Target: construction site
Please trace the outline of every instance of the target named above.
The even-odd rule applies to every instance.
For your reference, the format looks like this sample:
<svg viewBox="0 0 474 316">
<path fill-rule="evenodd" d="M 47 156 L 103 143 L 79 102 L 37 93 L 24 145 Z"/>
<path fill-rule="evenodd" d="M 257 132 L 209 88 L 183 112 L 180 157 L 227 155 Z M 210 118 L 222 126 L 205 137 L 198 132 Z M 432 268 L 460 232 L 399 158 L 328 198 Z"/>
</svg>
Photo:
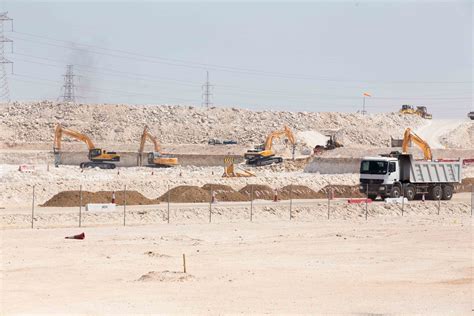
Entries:
<svg viewBox="0 0 474 316">
<path fill-rule="evenodd" d="M 30 32 L 23 16 L 19 16 L 20 31 L 14 30 L 10 12 L 0 13 L 0 196 L 1 283 L 0 314 L 250 314 L 471 315 L 473 310 L 474 116 L 472 109 L 472 77 L 454 67 L 465 69 L 460 51 L 441 63 L 437 43 L 406 52 L 405 47 L 427 37 L 420 30 L 418 17 L 399 26 L 395 11 L 363 1 L 355 5 L 341 4 L 347 17 L 359 17 L 350 23 L 339 17 L 340 7 L 315 3 L 290 6 L 284 3 L 267 7 L 252 3 L 218 7 L 215 15 L 209 5 L 119 4 L 110 18 L 135 20 L 132 29 L 152 31 L 156 39 L 148 41 L 91 14 L 90 21 L 62 22 L 65 30 L 57 30 L 59 21 L 40 23 L 36 35 Z M 51 16 L 85 12 L 86 7 L 109 13 L 107 5 L 93 4 L 37 4 L 30 6 L 8 4 L 19 12 L 52 10 Z M 434 11 L 456 17 L 463 9 L 437 4 L 433 12 L 412 4 L 393 4 L 398 8 L 412 8 L 434 28 L 440 23 Z M 205 16 L 223 28 L 209 31 Z M 307 33 L 321 40 L 317 45 L 300 37 Z M 124 38 L 130 38 L 134 48 L 119 49 Z M 363 46 L 351 42 L 362 34 L 367 38 Z M 61 33 L 73 34 L 82 40 L 61 39 Z M 212 32 L 207 44 L 195 39 Z M 427 58 L 428 47 L 440 60 Z M 3 45 L 19 45 L 10 54 Z M 280 18 L 266 18 L 268 10 Z M 359 11 L 367 9 L 369 21 Z M 204 74 L 206 82 L 195 82 Z M 342 33 L 336 28 L 347 23 Z M 391 18 L 398 27 L 390 28 Z"/>
</svg>

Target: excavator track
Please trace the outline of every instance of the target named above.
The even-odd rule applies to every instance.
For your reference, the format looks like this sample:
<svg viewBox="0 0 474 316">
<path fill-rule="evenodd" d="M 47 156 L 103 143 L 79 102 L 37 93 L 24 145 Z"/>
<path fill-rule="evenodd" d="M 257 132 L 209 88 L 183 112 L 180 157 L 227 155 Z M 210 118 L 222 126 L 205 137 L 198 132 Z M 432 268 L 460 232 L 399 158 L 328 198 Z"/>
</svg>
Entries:
<svg viewBox="0 0 474 316">
<path fill-rule="evenodd" d="M 87 168 L 93 168 L 98 167 L 101 169 L 115 169 L 116 167 L 116 165 L 112 163 L 100 162 L 83 162 L 80 164 L 80 168 L 82 169 Z"/>
</svg>

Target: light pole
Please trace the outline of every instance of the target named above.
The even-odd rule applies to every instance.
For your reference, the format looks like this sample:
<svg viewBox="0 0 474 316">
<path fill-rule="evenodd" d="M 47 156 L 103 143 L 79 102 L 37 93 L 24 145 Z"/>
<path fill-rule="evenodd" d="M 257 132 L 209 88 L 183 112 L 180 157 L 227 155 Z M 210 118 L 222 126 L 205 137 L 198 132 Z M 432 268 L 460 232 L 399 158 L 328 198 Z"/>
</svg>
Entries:
<svg viewBox="0 0 474 316">
<path fill-rule="evenodd" d="M 363 114 L 361 115 L 366 115 L 367 113 L 366 109 L 365 108 L 365 101 L 366 97 L 371 97 L 371 94 L 367 92 L 364 92 L 363 95 L 363 108 L 361 113 Z"/>
</svg>

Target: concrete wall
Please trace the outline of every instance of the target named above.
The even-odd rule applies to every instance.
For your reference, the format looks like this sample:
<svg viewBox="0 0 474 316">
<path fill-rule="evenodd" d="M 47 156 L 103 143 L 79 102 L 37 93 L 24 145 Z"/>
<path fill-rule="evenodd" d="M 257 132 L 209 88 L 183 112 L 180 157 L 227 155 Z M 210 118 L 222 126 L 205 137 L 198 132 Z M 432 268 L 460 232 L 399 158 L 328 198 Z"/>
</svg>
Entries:
<svg viewBox="0 0 474 316">
<path fill-rule="evenodd" d="M 304 172 L 312 173 L 331 174 L 357 173 L 360 171 L 360 166 L 361 158 L 348 158 L 318 157 L 314 157 L 306 167 L 305 166 Z"/>
</svg>

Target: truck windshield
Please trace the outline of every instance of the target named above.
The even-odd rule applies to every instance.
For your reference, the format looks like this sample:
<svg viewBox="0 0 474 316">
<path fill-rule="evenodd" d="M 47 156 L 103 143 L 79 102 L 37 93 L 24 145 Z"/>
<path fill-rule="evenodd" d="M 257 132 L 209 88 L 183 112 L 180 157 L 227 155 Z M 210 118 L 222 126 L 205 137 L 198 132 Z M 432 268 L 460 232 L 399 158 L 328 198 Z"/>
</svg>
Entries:
<svg viewBox="0 0 474 316">
<path fill-rule="evenodd" d="M 360 171 L 361 174 L 386 174 L 387 172 L 387 167 L 388 163 L 385 161 L 362 161 Z"/>
</svg>

